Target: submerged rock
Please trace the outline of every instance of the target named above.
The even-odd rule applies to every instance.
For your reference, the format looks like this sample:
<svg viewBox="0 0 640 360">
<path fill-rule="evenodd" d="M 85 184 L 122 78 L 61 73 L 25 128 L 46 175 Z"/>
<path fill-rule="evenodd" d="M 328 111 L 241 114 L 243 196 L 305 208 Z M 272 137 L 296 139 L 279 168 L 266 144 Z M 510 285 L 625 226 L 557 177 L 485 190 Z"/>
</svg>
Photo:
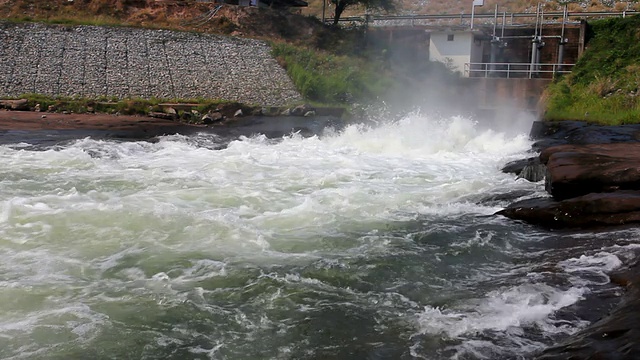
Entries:
<svg viewBox="0 0 640 360">
<path fill-rule="evenodd" d="M 620 305 L 613 310 L 610 314 L 562 342 L 543 351 L 535 360 L 573 360 L 584 359 L 631 360 L 640 359 L 640 307 L 640 266 L 636 263 L 623 274 L 618 274 L 611 276 L 613 281 L 615 277 L 622 279 L 622 283 L 627 287 L 627 291 Z"/>
<path fill-rule="evenodd" d="M 519 201 L 496 213 L 512 219 L 521 220 L 525 222 L 550 228 L 585 228 L 636 223 L 640 223 L 640 191 L 618 191 L 607 193 L 593 193 L 562 201 L 557 201 L 551 198 L 538 198 Z"/>
<path fill-rule="evenodd" d="M 293 116 L 305 116 L 305 114 L 311 111 L 315 111 L 315 110 L 311 105 L 307 104 L 303 104 L 297 106 L 291 110 L 290 114 Z"/>
</svg>

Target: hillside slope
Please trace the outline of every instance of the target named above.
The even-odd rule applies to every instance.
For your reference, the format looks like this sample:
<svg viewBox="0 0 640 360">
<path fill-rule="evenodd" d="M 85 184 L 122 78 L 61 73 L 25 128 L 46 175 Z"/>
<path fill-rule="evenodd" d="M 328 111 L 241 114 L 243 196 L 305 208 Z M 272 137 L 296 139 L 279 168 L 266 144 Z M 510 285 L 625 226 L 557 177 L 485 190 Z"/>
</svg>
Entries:
<svg viewBox="0 0 640 360">
<path fill-rule="evenodd" d="M 135 27 L 156 28 L 224 34 L 263 39 L 302 43 L 312 43 L 329 31 L 315 18 L 291 13 L 261 8 L 232 6 L 226 5 L 217 10 L 218 4 L 212 3 L 198 3 L 190 1 L 122 0 L 77 0 L 73 1 L 63 0 L 0 0 L 0 18 L 15 21 L 31 21 L 68 24 L 131 26 Z"/>
<path fill-rule="evenodd" d="M 588 43 L 587 49 L 574 68 L 573 72 L 548 88 L 546 93 L 548 109 L 545 117 L 550 120 L 565 119 L 594 121 L 612 124 L 636 123 L 640 121 L 640 15 L 621 19 L 612 19 L 597 21 L 590 24 L 591 39 Z"/>
<path fill-rule="evenodd" d="M 615 1 L 609 0 L 567 1 L 549 0 L 545 1 L 537 0 L 484 0 L 484 6 L 475 8 L 477 13 L 493 13 L 496 4 L 499 4 L 499 12 L 535 12 L 538 3 L 542 3 L 544 11 L 562 11 L 564 3 L 568 3 L 568 9 L 573 12 L 588 11 L 596 11 L 615 10 L 620 11 L 628 9 L 640 10 L 640 4 L 636 1 Z M 402 14 L 459 14 L 463 12 L 469 14 L 471 11 L 472 0 L 455 0 L 447 1 L 425 0 L 397 0 L 397 13 Z M 322 17 L 322 0 L 309 0 L 309 7 L 302 11 L 306 14 Z M 354 7 L 345 12 L 345 16 L 354 15 L 360 15 L 364 13 L 364 8 L 358 7 Z M 330 6 L 325 9 L 326 16 L 330 16 L 334 9 Z"/>
</svg>

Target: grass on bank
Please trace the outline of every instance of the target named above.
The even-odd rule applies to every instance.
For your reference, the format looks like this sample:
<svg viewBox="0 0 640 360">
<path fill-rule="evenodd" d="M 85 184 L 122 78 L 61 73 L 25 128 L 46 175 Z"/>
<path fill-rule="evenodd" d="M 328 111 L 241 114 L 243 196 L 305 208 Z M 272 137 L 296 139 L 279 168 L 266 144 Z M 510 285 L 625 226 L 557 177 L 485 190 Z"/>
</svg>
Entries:
<svg viewBox="0 0 640 360">
<path fill-rule="evenodd" d="M 384 95 L 386 90 L 392 86 L 392 81 L 381 62 L 369 61 L 352 56 L 331 54 L 283 43 L 272 43 L 273 54 L 287 71 L 294 84 L 304 98 L 316 103 L 331 105 L 336 105 L 373 100 Z"/>
<path fill-rule="evenodd" d="M 560 79 L 548 87 L 545 94 L 547 103 L 546 120 L 582 120 L 611 125 L 640 122 L 640 15 L 621 19 L 616 18 L 590 23 L 588 47 L 574 68 L 571 74 Z"/>
<path fill-rule="evenodd" d="M 205 114 L 209 112 L 225 109 L 242 110 L 246 113 L 251 113 L 256 107 L 231 101 L 199 98 L 195 99 L 160 99 L 156 98 L 146 99 L 119 99 L 111 97 L 103 97 L 91 98 L 50 96 L 39 94 L 24 94 L 9 99 L 26 99 L 30 109 L 38 108 L 42 111 L 78 113 L 94 113 L 147 116 L 153 112 L 164 112 L 167 104 L 193 104 L 192 110 L 199 114 Z M 177 110 L 178 118 L 184 122 L 193 123 L 199 123 L 201 119 L 190 111 L 182 110 Z"/>
<path fill-rule="evenodd" d="M 394 45 L 365 37 L 361 42 L 353 44 L 352 51 L 343 51 L 349 47 L 347 43 L 340 44 L 340 55 L 331 52 L 284 43 L 272 43 L 272 53 L 287 71 L 294 84 L 304 98 L 316 104 L 351 107 L 365 106 L 384 102 L 388 106 L 399 109 L 426 103 L 424 88 L 438 89 L 441 94 L 453 91 L 461 76 L 440 62 L 425 61 L 426 55 L 417 52 L 414 48 Z"/>
</svg>

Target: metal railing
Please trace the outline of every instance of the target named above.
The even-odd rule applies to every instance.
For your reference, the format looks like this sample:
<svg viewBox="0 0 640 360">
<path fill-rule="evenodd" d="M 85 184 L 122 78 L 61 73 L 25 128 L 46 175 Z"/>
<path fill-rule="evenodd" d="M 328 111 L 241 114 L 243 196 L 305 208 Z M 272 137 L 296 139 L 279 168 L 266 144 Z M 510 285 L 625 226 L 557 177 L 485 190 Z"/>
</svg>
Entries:
<svg viewBox="0 0 640 360">
<path fill-rule="evenodd" d="M 465 63 L 464 68 L 464 75 L 467 77 L 488 77 L 511 78 L 552 78 L 556 75 L 570 73 L 575 64 L 569 64 L 517 63 Z"/>
<path fill-rule="evenodd" d="M 375 26 L 375 22 L 381 22 L 404 21 L 408 20 L 412 22 L 422 20 L 447 20 L 458 19 L 462 22 L 465 19 L 471 19 L 471 14 L 463 13 L 458 14 L 419 14 L 397 15 L 366 15 L 342 17 L 338 20 L 341 22 L 357 22 L 368 23 Z M 640 14 L 640 11 L 628 10 L 624 11 L 596 11 L 574 12 L 568 12 L 568 17 L 581 19 L 586 18 L 624 17 Z M 533 18 L 537 16 L 535 12 L 530 13 L 505 13 L 506 17 L 510 19 L 512 26 L 515 18 Z M 556 22 L 563 17 L 563 12 L 550 12 L 544 14 L 545 19 L 549 19 L 553 22 Z M 480 19 L 494 19 L 495 13 L 476 13 L 473 18 Z M 334 21 L 328 18 L 324 21 Z"/>
</svg>

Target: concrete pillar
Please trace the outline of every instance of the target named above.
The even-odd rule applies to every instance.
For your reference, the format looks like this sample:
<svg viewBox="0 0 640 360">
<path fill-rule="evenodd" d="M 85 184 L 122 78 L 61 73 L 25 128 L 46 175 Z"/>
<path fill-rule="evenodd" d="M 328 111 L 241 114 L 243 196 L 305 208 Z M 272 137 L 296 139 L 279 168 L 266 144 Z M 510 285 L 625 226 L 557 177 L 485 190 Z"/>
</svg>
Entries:
<svg viewBox="0 0 640 360">
<path fill-rule="evenodd" d="M 532 46 L 531 61 L 529 74 L 529 78 L 534 78 L 537 74 L 537 62 L 539 59 L 538 50 L 539 50 L 538 46 L 540 42 L 540 39 L 536 36 L 535 36 L 532 41 Z"/>
<path fill-rule="evenodd" d="M 563 65 L 564 57 L 564 52 L 565 48 L 563 47 L 568 43 L 567 39 L 560 39 L 559 43 L 558 56 L 557 63 L 559 64 L 556 69 L 556 72 L 561 72 L 563 68 L 562 63 Z"/>
<path fill-rule="evenodd" d="M 491 78 L 496 76 L 495 70 L 496 70 L 497 57 L 499 49 L 500 41 L 497 37 L 493 37 L 491 41 L 490 56 L 490 74 Z"/>
</svg>

